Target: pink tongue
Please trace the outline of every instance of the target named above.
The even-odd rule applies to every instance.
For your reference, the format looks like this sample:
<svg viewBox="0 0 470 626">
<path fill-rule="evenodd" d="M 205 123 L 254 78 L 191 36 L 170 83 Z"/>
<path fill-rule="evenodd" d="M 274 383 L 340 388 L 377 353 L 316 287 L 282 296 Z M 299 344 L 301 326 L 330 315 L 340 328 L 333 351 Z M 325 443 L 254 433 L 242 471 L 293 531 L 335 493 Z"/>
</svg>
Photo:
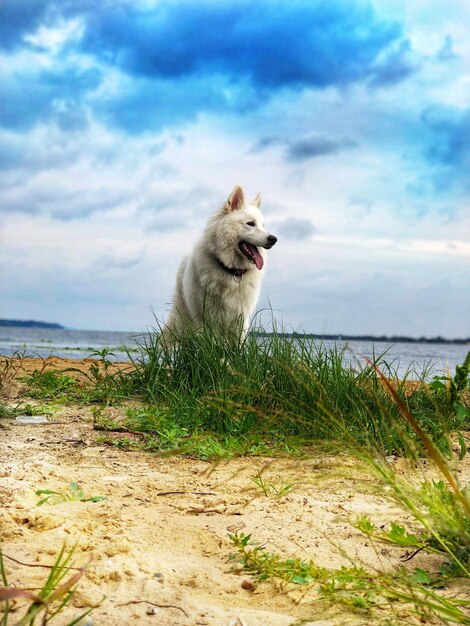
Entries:
<svg viewBox="0 0 470 626">
<path fill-rule="evenodd" d="M 257 248 L 253 248 L 252 250 L 253 256 L 254 261 L 258 270 L 261 270 L 263 266 L 264 261 Z"/>
<path fill-rule="evenodd" d="M 254 246 L 245 242 L 243 244 L 243 249 L 247 254 L 254 262 L 258 270 L 262 269 L 264 261 L 257 248 Z"/>
</svg>

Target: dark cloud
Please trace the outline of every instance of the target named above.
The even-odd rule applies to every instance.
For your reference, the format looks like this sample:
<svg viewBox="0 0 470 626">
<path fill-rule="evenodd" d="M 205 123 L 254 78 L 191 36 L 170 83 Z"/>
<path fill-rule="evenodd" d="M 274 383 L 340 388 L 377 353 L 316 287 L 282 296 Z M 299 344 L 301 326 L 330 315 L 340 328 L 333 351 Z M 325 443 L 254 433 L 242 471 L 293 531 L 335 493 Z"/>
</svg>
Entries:
<svg viewBox="0 0 470 626">
<path fill-rule="evenodd" d="M 44 19 L 48 9 L 48 3 L 43 0 L 3 0 L 0 4 L 0 48 L 7 50 L 11 50 L 23 43 L 23 37 L 30 32 L 34 32 L 37 29 Z"/>
<path fill-rule="evenodd" d="M 275 223 L 273 226 L 273 230 L 275 230 L 278 235 L 290 240 L 305 240 L 314 234 L 315 228 L 313 224 L 310 220 L 301 218 L 291 218 Z"/>
<path fill-rule="evenodd" d="M 278 136 L 270 136 L 259 139 L 252 147 L 249 152 L 255 154 L 263 151 L 273 146 L 284 145 L 288 144 L 288 140 Z"/>
<path fill-rule="evenodd" d="M 236 81 L 245 80 L 265 92 L 285 86 L 322 88 L 331 85 L 343 85 L 369 78 L 385 82 L 390 80 L 390 64 L 382 66 L 377 62 L 390 50 L 395 68 L 394 75 L 398 79 L 400 60 L 407 50 L 402 42 L 402 30 L 399 23 L 378 19 L 369 0 L 340 0 L 330 3 L 314 0 L 308 3 L 280 0 L 276 2 L 241 0 L 237 2 L 205 0 L 163 1 L 144 6 L 128 1 L 94 3 L 89 0 L 3 0 L 0 10 L 0 47 L 10 49 L 24 42 L 24 34 L 35 32 L 40 25 L 55 25 L 62 19 L 81 18 L 85 24 L 81 50 L 132 75 L 170 79 L 202 75 L 225 75 Z"/>
<path fill-rule="evenodd" d="M 185 77 L 178 80 L 166 80 L 155 78 L 135 77 L 119 93 L 103 97 L 94 103 L 94 112 L 109 125 L 117 127 L 134 134 L 159 130 L 163 127 L 192 120 L 202 111 L 242 112 L 256 100 L 251 89 L 236 90 L 221 78 L 215 81 L 208 81 L 203 77 Z"/>
<path fill-rule="evenodd" d="M 66 221 L 86 218 L 92 214 L 98 212 L 111 211 L 127 203 L 135 197 L 135 191 L 131 185 L 121 185 L 118 189 L 112 180 L 103 185 L 100 181 L 90 181 L 84 186 L 77 180 L 73 180 L 65 170 L 62 179 L 54 178 L 54 185 L 50 184 L 46 176 L 40 176 L 26 180 L 21 176 L 17 176 L 11 184 L 6 183 L 0 177 L 0 185 L 2 189 L 2 210 L 6 213 L 23 213 L 29 215 L 47 215 L 60 220 Z"/>
<path fill-rule="evenodd" d="M 3 80 L 1 89 L 0 110 L 0 125 L 6 128 L 19 131 L 27 130 L 39 122 L 52 120 L 56 122 L 65 130 L 70 130 L 81 128 L 86 125 L 86 116 L 81 106 L 83 98 L 87 93 L 97 88 L 100 83 L 101 75 L 99 71 L 93 68 L 81 70 L 66 66 L 59 69 L 36 71 L 21 74 L 16 73 Z"/>
<path fill-rule="evenodd" d="M 430 163 L 441 167 L 434 174 L 435 179 L 438 184 L 447 186 L 455 182 L 462 182 L 467 190 L 470 186 L 469 172 L 470 168 L 470 107 L 462 112 L 442 107 L 430 107 L 423 112 L 421 118 L 430 135 L 429 146 L 425 154 Z"/>
<path fill-rule="evenodd" d="M 372 71 L 372 77 L 369 82 L 369 86 L 374 87 L 387 87 L 392 86 L 405 80 L 416 71 L 417 67 L 413 57 L 409 40 L 399 41 L 398 46 L 393 46 L 385 51 L 383 58 L 379 58 Z"/>
<path fill-rule="evenodd" d="M 314 135 L 289 143 L 286 153 L 289 160 L 296 162 L 303 161 L 312 158 L 328 155 L 336 154 L 343 150 L 352 148 L 357 146 L 356 142 L 347 138 L 337 140 L 333 140 L 320 136 Z"/>
<path fill-rule="evenodd" d="M 264 1 L 254 3 L 243 0 L 238 3 L 184 0 L 179 2 L 162 2 L 145 9 L 131 4 L 118 6 L 110 10 L 109 6 L 97 7 L 88 16 L 81 50 L 91 53 L 131 74 L 150 77 L 171 78 L 202 74 L 224 74 L 236 79 L 245 78 L 264 91 L 284 86 L 302 86 L 325 87 L 329 85 L 343 85 L 369 77 L 380 79 L 380 68 L 375 66 L 379 55 L 403 36 L 399 24 L 378 20 L 368 2 L 361 1 L 319 2 L 300 3 L 282 0 L 275 3 Z M 400 62 L 398 52 L 395 61 Z"/>
<path fill-rule="evenodd" d="M 56 80 L 46 72 L 32 74 L 24 71 L 5 79 L 0 114 L 4 126 L 19 130 L 30 128 L 37 120 L 54 118 L 64 128 L 81 128 L 87 119 L 78 106 L 81 96 L 99 82 L 97 69 L 80 69 L 77 53 L 87 55 L 92 67 L 114 66 L 127 76 L 120 88 L 93 100 L 91 109 L 109 124 L 132 133 L 157 130 L 170 124 L 193 119 L 201 111 L 244 112 L 260 105 L 277 90 L 284 89 L 342 87 L 357 81 L 386 85 L 405 79 L 409 74 L 409 47 L 398 23 L 379 19 L 367 0 L 339 0 L 331 4 L 318 0 L 307 3 L 279 0 L 275 3 L 268 0 L 248 1 L 183 0 L 141 4 L 125 0 L 94 3 L 89 0 L 5 0 L 2 17 L 3 47 L 9 50 L 24 44 L 24 35 L 33 33 L 41 26 L 60 26 L 70 19 L 80 19 L 83 27 L 82 38 L 72 38 L 64 43 L 54 58 Z"/>
<path fill-rule="evenodd" d="M 10 52 L 23 46 L 40 49 L 26 42 L 27 35 L 34 35 L 41 26 L 54 27 L 66 20 L 82 16 L 90 16 L 96 6 L 95 0 L 0 0 L 0 49 Z M 101 0 L 100 9 L 112 11 L 121 0 Z"/>
<path fill-rule="evenodd" d="M 273 146 L 283 146 L 287 160 L 294 162 L 300 162 L 309 159 L 323 156 L 336 154 L 344 150 L 356 147 L 358 143 L 348 138 L 334 139 L 317 134 L 313 134 L 308 136 L 293 140 L 276 136 L 269 136 L 261 139 L 254 144 L 250 150 L 251 154 L 261 152 Z"/>
<path fill-rule="evenodd" d="M 437 60 L 443 62 L 451 61 L 460 57 L 456 54 L 453 49 L 453 39 L 451 35 L 446 35 L 443 43 L 436 56 Z"/>
</svg>

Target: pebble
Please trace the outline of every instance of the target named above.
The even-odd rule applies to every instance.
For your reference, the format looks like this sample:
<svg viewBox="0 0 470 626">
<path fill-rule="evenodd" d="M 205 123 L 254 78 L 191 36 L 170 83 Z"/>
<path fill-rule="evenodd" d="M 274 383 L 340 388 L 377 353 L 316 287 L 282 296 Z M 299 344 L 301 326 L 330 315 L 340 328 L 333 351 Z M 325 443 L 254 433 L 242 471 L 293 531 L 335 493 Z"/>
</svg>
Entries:
<svg viewBox="0 0 470 626">
<path fill-rule="evenodd" d="M 158 613 L 158 609 L 155 607 L 149 607 L 148 609 L 147 607 L 146 614 L 149 615 L 156 615 Z"/>
</svg>

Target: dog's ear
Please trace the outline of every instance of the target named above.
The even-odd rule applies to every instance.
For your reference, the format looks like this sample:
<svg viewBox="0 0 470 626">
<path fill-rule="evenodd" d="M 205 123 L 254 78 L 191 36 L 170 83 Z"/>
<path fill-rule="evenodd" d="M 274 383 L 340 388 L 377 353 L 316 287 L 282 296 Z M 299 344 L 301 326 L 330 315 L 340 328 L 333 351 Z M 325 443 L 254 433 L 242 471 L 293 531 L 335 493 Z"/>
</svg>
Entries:
<svg viewBox="0 0 470 626">
<path fill-rule="evenodd" d="M 245 202 L 245 198 L 243 189 L 240 185 L 236 185 L 226 202 L 224 209 L 228 212 L 234 211 L 240 209 L 244 206 Z"/>
<path fill-rule="evenodd" d="M 253 204 L 259 208 L 261 203 L 262 197 L 261 193 L 258 193 L 256 197 L 254 199 L 252 203 Z"/>
</svg>

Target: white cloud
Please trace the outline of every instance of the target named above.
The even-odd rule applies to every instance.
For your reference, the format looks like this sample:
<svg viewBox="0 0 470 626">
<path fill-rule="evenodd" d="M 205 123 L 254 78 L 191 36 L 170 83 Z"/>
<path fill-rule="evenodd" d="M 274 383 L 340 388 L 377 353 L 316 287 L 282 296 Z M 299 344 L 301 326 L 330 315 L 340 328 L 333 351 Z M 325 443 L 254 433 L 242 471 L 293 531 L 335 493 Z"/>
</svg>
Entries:
<svg viewBox="0 0 470 626">
<path fill-rule="evenodd" d="M 152 323 L 151 306 L 162 318 L 172 294 L 177 266 L 199 235 L 209 214 L 221 205 L 236 183 L 242 183 L 250 197 L 262 191 L 267 228 L 280 237 L 277 246 L 268 253 L 267 275 L 260 308 L 270 303 L 286 323 L 315 332 L 468 335 L 466 292 L 469 245 L 465 238 L 469 201 L 454 191 L 436 189 L 435 172 L 425 157 L 426 137 L 420 114 L 430 105 L 468 107 L 470 79 L 465 67 L 470 61 L 470 40 L 460 4 L 453 0 L 448 11 L 423 3 L 376 3 L 377 11 L 404 22 L 421 65 L 413 78 L 387 89 L 373 90 L 363 85 L 298 91 L 279 90 L 253 109 L 199 113 L 195 118 L 162 130 L 135 135 L 107 127 L 92 111 L 99 100 L 129 90 L 133 78 L 75 51 L 73 59 L 78 68 L 99 68 L 103 82 L 80 103 L 81 126 L 68 131 L 57 122 L 44 120 L 26 132 L 0 131 L 1 244 L 3 316 L 49 319 L 76 327 L 140 330 Z M 53 29 L 42 27 L 28 42 L 37 46 L 8 56 L 5 73 L 24 72 L 33 64 L 37 71 L 56 67 L 63 44 L 77 39 L 82 24 L 74 20 Z M 315 154 L 315 158 L 292 164 L 286 157 L 286 147 L 319 136 L 330 144 L 347 137 L 355 148 Z M 435 58 L 447 35 L 458 58 L 442 63 Z M 267 143 L 263 152 L 252 151 L 253 145 L 271 136 L 281 140 Z"/>
</svg>

